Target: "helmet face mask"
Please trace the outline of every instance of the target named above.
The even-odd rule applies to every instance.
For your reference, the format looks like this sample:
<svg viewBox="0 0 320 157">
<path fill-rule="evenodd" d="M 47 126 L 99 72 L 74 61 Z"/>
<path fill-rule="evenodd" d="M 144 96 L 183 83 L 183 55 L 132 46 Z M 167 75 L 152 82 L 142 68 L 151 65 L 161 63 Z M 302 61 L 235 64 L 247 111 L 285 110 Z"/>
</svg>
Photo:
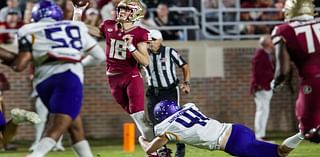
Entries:
<svg viewBox="0 0 320 157">
<path fill-rule="evenodd" d="M 313 0 L 286 0 L 285 5 L 283 9 L 284 14 L 285 16 L 285 20 L 288 21 L 289 21 L 294 18 L 300 16 L 304 15 L 315 16 L 315 5 L 313 4 Z"/>
<path fill-rule="evenodd" d="M 169 100 L 163 100 L 165 101 L 161 101 L 155 105 L 153 113 L 155 120 L 159 123 L 172 115 L 181 110 L 181 108 L 175 101 Z"/>
<path fill-rule="evenodd" d="M 117 14 L 118 12 L 117 17 L 117 21 L 122 22 L 130 21 L 129 20 L 129 19 L 132 14 L 130 8 L 127 6 L 119 6 L 117 9 Z"/>
<path fill-rule="evenodd" d="M 140 0 L 121 0 L 117 7 L 117 21 L 120 22 L 124 23 L 129 22 L 134 22 L 138 20 L 143 17 L 144 17 L 144 12 L 142 6 L 140 2 Z M 126 12 L 127 15 L 126 16 L 124 12 Z"/>
<path fill-rule="evenodd" d="M 33 22 L 37 22 L 41 20 L 41 19 L 48 18 L 58 21 L 63 19 L 63 12 L 61 8 L 56 4 L 53 2 L 49 0 L 42 0 L 33 7 L 32 12 L 32 18 Z"/>
</svg>

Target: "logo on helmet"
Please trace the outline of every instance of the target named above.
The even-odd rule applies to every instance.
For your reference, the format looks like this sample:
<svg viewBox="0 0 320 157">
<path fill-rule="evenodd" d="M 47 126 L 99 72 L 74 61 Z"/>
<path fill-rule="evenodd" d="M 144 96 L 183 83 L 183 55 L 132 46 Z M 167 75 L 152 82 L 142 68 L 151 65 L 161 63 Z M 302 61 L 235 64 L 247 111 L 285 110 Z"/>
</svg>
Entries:
<svg viewBox="0 0 320 157">
<path fill-rule="evenodd" d="M 285 20 L 288 21 L 292 20 L 294 18 L 302 15 L 306 15 L 315 16 L 316 14 L 315 9 L 315 5 L 313 4 L 313 0 L 287 0 L 283 9 L 284 14 L 285 16 Z"/>
</svg>

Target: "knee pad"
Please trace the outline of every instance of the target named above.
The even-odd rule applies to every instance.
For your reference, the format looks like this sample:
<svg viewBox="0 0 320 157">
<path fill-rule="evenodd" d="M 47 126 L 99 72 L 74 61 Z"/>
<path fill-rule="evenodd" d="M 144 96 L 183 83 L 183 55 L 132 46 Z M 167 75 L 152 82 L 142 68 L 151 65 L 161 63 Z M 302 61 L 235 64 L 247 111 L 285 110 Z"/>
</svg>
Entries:
<svg viewBox="0 0 320 157">
<path fill-rule="evenodd" d="M 308 141 L 315 143 L 320 143 L 320 125 L 316 128 L 314 128 L 309 131 L 310 132 L 305 133 L 305 135 L 304 135 L 306 140 L 310 140 Z"/>
<path fill-rule="evenodd" d="M 137 112 L 130 115 L 134 121 L 138 129 L 139 130 L 143 137 L 150 141 L 154 138 L 153 126 L 152 128 L 152 126 L 148 124 L 144 115 L 144 111 L 139 111 L 141 112 Z"/>
</svg>

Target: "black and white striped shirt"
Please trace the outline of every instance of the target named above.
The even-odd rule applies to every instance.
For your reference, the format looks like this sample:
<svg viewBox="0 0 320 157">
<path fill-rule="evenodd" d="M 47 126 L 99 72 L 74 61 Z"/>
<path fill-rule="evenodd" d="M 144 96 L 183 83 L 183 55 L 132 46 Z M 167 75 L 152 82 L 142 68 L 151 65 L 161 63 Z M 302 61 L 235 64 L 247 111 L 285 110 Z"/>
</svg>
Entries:
<svg viewBox="0 0 320 157">
<path fill-rule="evenodd" d="M 188 63 L 183 59 L 181 55 L 179 54 L 172 48 L 164 46 L 161 46 L 158 51 L 157 53 L 152 53 L 150 49 L 149 51 L 149 64 L 146 68 L 146 70 L 148 81 L 148 85 L 152 87 L 169 87 L 169 86 L 177 83 L 178 79 L 176 75 L 176 66 L 177 64 L 180 68 L 184 66 L 184 65 Z"/>
</svg>

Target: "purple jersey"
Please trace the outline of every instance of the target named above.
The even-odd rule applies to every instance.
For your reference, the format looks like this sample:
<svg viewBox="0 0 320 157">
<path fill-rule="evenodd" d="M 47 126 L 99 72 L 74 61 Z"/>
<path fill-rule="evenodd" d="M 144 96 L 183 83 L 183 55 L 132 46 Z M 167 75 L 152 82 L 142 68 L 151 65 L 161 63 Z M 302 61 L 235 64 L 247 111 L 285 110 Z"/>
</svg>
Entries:
<svg viewBox="0 0 320 157">
<path fill-rule="evenodd" d="M 150 40 L 149 32 L 147 30 L 137 26 L 134 27 L 129 30 L 125 31 L 121 31 L 121 30 L 117 28 L 117 22 L 113 20 L 106 20 L 101 24 L 100 29 L 103 33 L 105 37 L 106 41 L 106 50 L 105 48 L 107 61 L 106 68 L 107 71 L 113 73 L 113 72 L 117 73 L 121 72 L 138 71 L 138 64 L 137 62 L 127 48 L 124 40 L 122 39 L 124 35 L 129 34 L 134 37 L 132 42 L 135 47 L 137 47 L 137 44 L 141 42 L 146 42 Z"/>
<path fill-rule="evenodd" d="M 320 73 L 320 19 L 313 19 L 315 20 L 301 21 L 295 21 L 277 26 L 275 28 L 273 31 L 272 36 L 274 44 L 276 44 L 282 39 L 284 41 L 291 59 L 295 64 L 298 69 L 300 77 L 305 79 L 317 77 Z"/>
</svg>

